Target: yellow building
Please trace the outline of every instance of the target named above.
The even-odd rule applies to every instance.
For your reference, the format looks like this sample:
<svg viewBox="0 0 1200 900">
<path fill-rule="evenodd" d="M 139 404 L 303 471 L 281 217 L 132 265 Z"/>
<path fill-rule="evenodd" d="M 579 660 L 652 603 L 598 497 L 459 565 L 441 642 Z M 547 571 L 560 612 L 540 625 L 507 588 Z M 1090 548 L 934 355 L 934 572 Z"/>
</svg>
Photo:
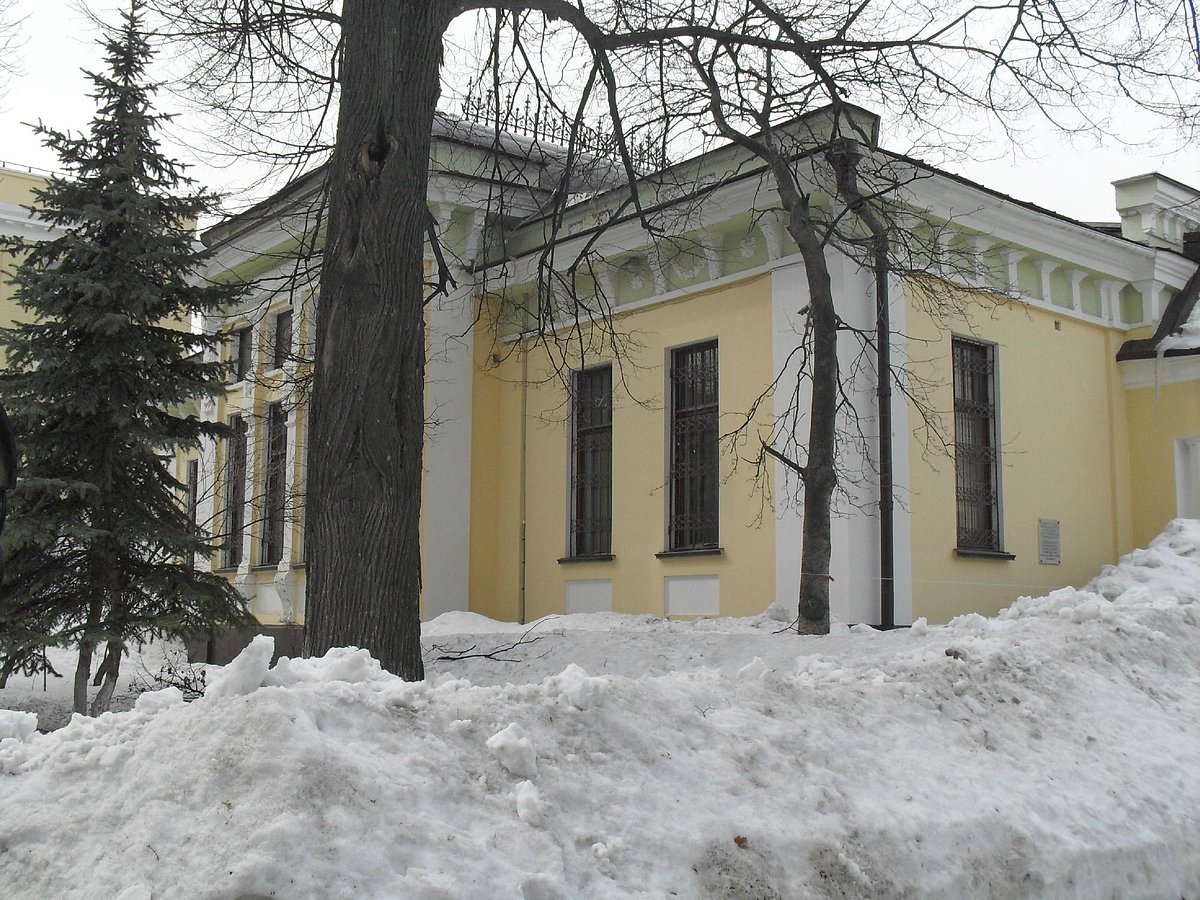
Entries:
<svg viewBox="0 0 1200 900">
<path fill-rule="evenodd" d="M 795 603 L 803 510 L 795 479 L 783 463 L 757 464 L 762 441 L 804 424 L 808 387 L 796 377 L 808 283 L 767 172 L 730 146 L 645 178 L 643 201 L 661 236 L 651 240 L 638 217 L 620 209 L 619 178 L 599 159 L 579 176 L 552 245 L 556 260 L 579 259 L 571 286 L 544 279 L 549 206 L 562 151 L 524 138 L 442 117 L 435 128 L 428 198 L 459 289 L 429 307 L 425 508 L 422 512 L 425 617 L 462 609 L 522 621 L 557 612 L 608 611 L 674 616 L 757 614 L 774 602 Z M 831 574 L 833 615 L 845 622 L 889 623 L 881 602 L 881 541 L 894 554 L 894 623 L 997 610 L 1019 596 L 1083 582 L 1178 515 L 1200 515 L 1200 353 L 1187 342 L 1199 284 L 1187 235 L 1200 229 L 1200 192 L 1150 174 L 1116 183 L 1119 223 L 1101 226 L 1077 222 L 901 157 L 872 151 L 905 189 L 897 201 L 913 219 L 913 277 L 888 278 L 892 355 L 904 370 L 891 402 L 895 509 L 891 529 L 881 527 L 875 360 L 854 335 L 874 337 L 876 290 L 872 268 L 831 249 L 830 268 L 840 315 L 850 329 L 841 338 L 845 440 Z M 205 235 L 216 253 L 212 276 L 255 280 L 246 304 L 205 327 L 225 332 L 236 378 L 203 415 L 231 424 L 233 439 L 179 464 L 195 472 L 198 514 L 229 539 L 217 566 L 236 581 L 264 625 L 303 623 L 304 395 L 316 280 L 303 251 L 316 239 L 317 175 Z"/>
<path fill-rule="evenodd" d="M 38 240 L 56 236 L 59 232 L 51 226 L 30 214 L 26 207 L 35 203 L 34 190 L 44 187 L 47 173 L 29 168 L 10 167 L 0 163 L 0 236 L 22 238 L 28 240 Z M 14 322 L 23 320 L 24 315 L 13 299 L 13 288 L 9 281 L 16 262 L 11 256 L 0 254 L 0 327 L 6 327 Z"/>
</svg>

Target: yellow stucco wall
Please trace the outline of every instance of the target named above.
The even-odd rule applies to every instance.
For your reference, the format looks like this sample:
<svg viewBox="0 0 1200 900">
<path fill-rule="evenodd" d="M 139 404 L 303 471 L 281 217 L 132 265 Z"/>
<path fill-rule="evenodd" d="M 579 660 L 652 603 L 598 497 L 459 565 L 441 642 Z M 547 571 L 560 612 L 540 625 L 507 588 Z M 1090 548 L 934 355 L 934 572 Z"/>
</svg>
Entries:
<svg viewBox="0 0 1200 900">
<path fill-rule="evenodd" d="M 44 186 L 46 180 L 42 177 L 34 174 L 6 169 L 0 169 L 0 202 L 4 202 L 22 205 L 31 205 L 34 200 L 34 189 Z"/>
<path fill-rule="evenodd" d="M 474 389 L 470 609 L 495 618 L 512 620 L 520 617 L 521 447 L 522 366 L 527 366 L 526 463 L 526 620 L 563 611 L 568 580 L 611 579 L 613 611 L 664 614 L 664 576 L 719 575 L 721 615 L 760 613 L 774 598 L 774 518 L 753 483 L 749 464 L 735 468 L 732 454 L 723 451 L 720 502 L 721 555 L 656 559 L 665 544 L 666 472 L 665 364 L 670 347 L 718 338 L 721 432 L 732 429 L 772 377 L 770 277 L 760 276 L 710 291 L 626 313 L 615 320 L 617 330 L 633 339 L 622 361 L 614 366 L 612 561 L 558 563 L 567 553 L 568 484 L 570 411 L 562 378 L 553 373 L 546 351 L 535 348 L 525 357 L 512 344 L 493 345 L 485 334 L 477 342 L 478 369 Z M 588 355 L 589 366 L 606 360 Z"/>
<path fill-rule="evenodd" d="M 44 185 L 44 179 L 35 175 L 0 168 L 0 202 L 11 204 L 26 205 L 31 204 L 34 200 L 33 190 Z M 8 254 L 0 254 L 0 327 L 7 327 L 16 322 L 30 321 L 32 317 L 20 309 L 13 298 L 14 288 L 9 282 L 17 261 L 14 257 Z M 0 366 L 4 365 L 4 354 L 0 349 Z"/>
<path fill-rule="evenodd" d="M 910 474 L 913 546 L 914 614 L 939 622 L 969 610 L 991 615 L 1025 593 L 1037 595 L 1067 584 L 1083 584 L 1128 547 L 1129 465 L 1123 441 L 1125 403 L 1114 355 L 1123 336 L 1108 328 L 1019 303 L 969 307 L 973 312 L 946 330 L 937 327 L 918 301 L 918 289 L 908 290 L 908 332 L 914 339 L 910 352 L 921 359 L 913 370 L 937 383 L 928 396 L 931 407 L 941 412 L 949 441 L 953 441 L 953 394 L 950 359 L 952 334 L 996 343 L 999 374 L 1002 509 L 1004 550 L 1016 556 L 1014 560 L 966 558 L 956 555 L 955 463 L 949 455 L 928 453 L 918 436 L 912 438 Z M 1038 518 L 1061 521 L 1062 563 L 1057 566 L 1038 563 Z"/>
<path fill-rule="evenodd" d="M 1131 449 L 1133 504 L 1133 538 L 1135 546 L 1145 546 L 1177 512 L 1176 459 L 1176 438 L 1200 435 L 1200 381 L 1189 381 L 1128 390 L 1129 440 Z"/>
</svg>

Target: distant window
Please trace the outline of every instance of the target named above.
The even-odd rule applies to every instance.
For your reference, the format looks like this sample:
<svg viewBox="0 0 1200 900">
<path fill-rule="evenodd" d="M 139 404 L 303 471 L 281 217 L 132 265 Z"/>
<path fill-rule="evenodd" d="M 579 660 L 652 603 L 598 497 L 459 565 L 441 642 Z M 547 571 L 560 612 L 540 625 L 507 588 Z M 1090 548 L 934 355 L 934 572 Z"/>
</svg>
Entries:
<svg viewBox="0 0 1200 900">
<path fill-rule="evenodd" d="M 186 480 L 185 484 L 186 500 L 186 512 L 189 523 L 193 526 L 198 525 L 198 502 L 199 460 L 188 460 L 186 467 Z"/>
<path fill-rule="evenodd" d="M 188 460 L 186 466 L 185 497 L 185 506 L 188 523 L 194 534 L 198 529 L 199 475 L 199 460 Z M 189 554 L 188 565 L 194 565 L 195 555 Z"/>
<path fill-rule="evenodd" d="M 995 360 L 996 348 L 992 345 L 955 337 L 952 341 L 953 370 L 957 523 L 957 547 L 962 550 L 1003 551 L 999 473 L 1000 456 L 999 451 Z"/>
<path fill-rule="evenodd" d="M 272 366 L 276 369 L 281 369 L 290 357 L 291 350 L 293 319 L 293 312 L 290 308 L 279 313 L 275 319 L 272 349 Z"/>
<path fill-rule="evenodd" d="M 223 534 L 223 564 L 227 567 L 238 566 L 242 560 L 242 548 L 245 519 L 247 440 L 247 427 L 245 418 L 236 414 L 228 418 L 229 434 L 226 447 Z"/>
<path fill-rule="evenodd" d="M 274 564 L 279 562 L 282 556 L 285 521 L 287 425 L 282 402 L 275 402 L 268 405 L 266 425 L 266 457 L 264 462 L 263 513 L 263 524 L 260 547 L 260 564 Z"/>
<path fill-rule="evenodd" d="M 719 541 L 718 343 L 714 340 L 672 350 L 670 362 L 670 429 L 668 550 L 680 550 L 715 548 Z"/>
<path fill-rule="evenodd" d="M 572 376 L 572 449 L 570 555 L 575 556 L 603 555 L 611 553 L 612 500 L 612 366 L 601 366 L 574 372 Z"/>
<path fill-rule="evenodd" d="M 231 331 L 232 360 L 232 374 L 234 383 L 245 381 L 250 375 L 252 371 L 252 337 L 251 328 L 247 326 Z"/>
</svg>

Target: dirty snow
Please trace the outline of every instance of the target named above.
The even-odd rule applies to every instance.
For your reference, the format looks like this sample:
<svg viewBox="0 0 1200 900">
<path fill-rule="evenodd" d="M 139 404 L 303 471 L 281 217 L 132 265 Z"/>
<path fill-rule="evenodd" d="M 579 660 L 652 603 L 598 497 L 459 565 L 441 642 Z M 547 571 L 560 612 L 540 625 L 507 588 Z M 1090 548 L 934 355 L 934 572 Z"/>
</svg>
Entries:
<svg viewBox="0 0 1200 900">
<path fill-rule="evenodd" d="M 886 634 L 842 627 L 826 638 L 797 638 L 770 616 L 689 624 L 617 615 L 560 616 L 518 627 L 460 612 L 426 626 L 427 682 L 406 685 L 360 650 L 335 650 L 322 660 L 284 660 L 271 670 L 265 639 L 224 670 L 211 670 L 206 697 L 188 704 L 177 689 L 142 695 L 130 711 L 73 721 L 47 734 L 31 731 L 29 719 L 0 713 L 0 883 L 5 897 L 227 898 L 240 896 L 425 898 L 720 897 L 1200 897 L 1200 522 L 1179 520 L 1148 548 L 1107 569 L 1085 588 L 1019 600 L 995 619 L 975 615 Z M 2 705 L 26 695 L 11 687 L 0 693 Z"/>
</svg>

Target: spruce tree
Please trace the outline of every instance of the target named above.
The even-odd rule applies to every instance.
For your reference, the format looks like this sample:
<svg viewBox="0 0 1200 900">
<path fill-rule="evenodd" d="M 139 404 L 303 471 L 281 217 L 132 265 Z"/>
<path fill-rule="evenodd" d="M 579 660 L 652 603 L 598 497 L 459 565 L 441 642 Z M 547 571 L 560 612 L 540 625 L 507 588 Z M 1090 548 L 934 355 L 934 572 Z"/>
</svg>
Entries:
<svg viewBox="0 0 1200 900">
<path fill-rule="evenodd" d="M 120 27 L 105 40 L 107 73 L 91 74 L 97 110 L 87 134 L 71 135 L 38 125 L 45 144 L 57 152 L 65 176 L 52 178 L 37 195 L 36 214 L 66 231 L 60 238 L 44 242 L 6 241 L 7 248 L 24 256 L 14 278 L 17 302 L 34 320 L 0 332 L 8 369 L 0 374 L 0 400 L 7 409 L 22 457 L 21 477 L 11 499 L 5 543 L 9 558 L 0 597 L 0 686 L 12 671 L 37 672 L 46 667 L 45 646 L 79 647 L 73 708 L 86 713 L 88 680 L 101 643 L 106 646 L 95 678 L 100 687 L 92 713 L 106 709 L 127 647 L 153 637 L 180 636 L 250 620 L 242 598 L 223 578 L 195 570 L 192 559 L 213 552 L 212 539 L 192 524 L 179 501 L 180 484 L 167 468 L 171 453 L 222 431 L 185 410 L 220 390 L 224 367 L 203 353 L 216 340 L 190 332 L 191 315 L 214 312 L 237 299 L 237 288 L 197 280 L 204 253 L 193 241 L 192 223 L 214 208 L 215 197 L 196 189 L 177 163 L 162 155 L 156 135 L 166 116 L 151 111 L 154 86 L 146 79 L 151 50 L 141 27 L 140 0 L 134 0 Z"/>
</svg>

